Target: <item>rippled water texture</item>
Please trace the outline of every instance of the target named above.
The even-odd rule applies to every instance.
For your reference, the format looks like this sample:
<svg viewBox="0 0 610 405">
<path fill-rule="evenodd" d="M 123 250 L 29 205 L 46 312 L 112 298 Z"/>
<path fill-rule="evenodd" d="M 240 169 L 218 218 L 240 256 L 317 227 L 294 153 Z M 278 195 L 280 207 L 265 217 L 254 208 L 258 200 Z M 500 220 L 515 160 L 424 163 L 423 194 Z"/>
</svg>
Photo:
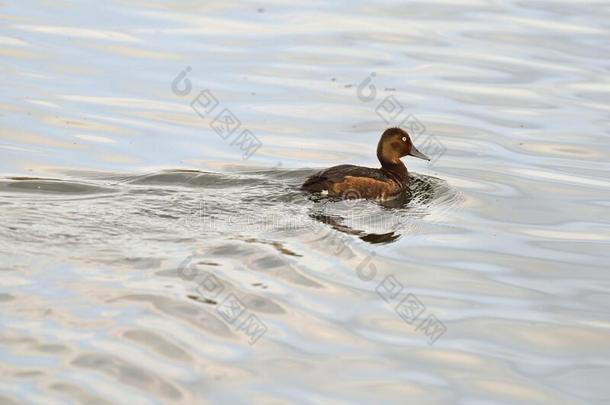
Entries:
<svg viewBox="0 0 610 405">
<path fill-rule="evenodd" d="M 610 254 L 610 2 L 469 1 L 421 2 L 310 1 L 306 2 L 88 1 L 1 1 L 0 11 L 0 403 L 353 403 L 610 403 Z M 297 188 L 315 169 L 341 163 L 376 166 L 375 145 L 383 128 L 403 122 L 432 162 L 405 158 L 413 177 L 409 196 L 387 204 L 358 200 L 334 201 L 306 196 Z M 234 134 L 219 136 L 212 128 L 214 116 L 226 107 L 242 125 Z M 255 153 L 236 140 L 245 128 L 263 144 Z"/>
</svg>

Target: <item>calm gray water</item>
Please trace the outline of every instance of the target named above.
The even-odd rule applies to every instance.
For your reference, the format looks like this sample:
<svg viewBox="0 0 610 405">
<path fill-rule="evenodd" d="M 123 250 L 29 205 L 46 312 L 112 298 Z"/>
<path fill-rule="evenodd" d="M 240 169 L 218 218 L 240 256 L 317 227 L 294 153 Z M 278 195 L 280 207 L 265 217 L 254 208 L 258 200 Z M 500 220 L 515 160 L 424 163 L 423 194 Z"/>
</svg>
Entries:
<svg viewBox="0 0 610 405">
<path fill-rule="evenodd" d="M 8 1 L 0 1 L 0 404 L 118 403 L 133 404 L 174 403 L 580 403 L 610 403 L 610 164 L 610 2 L 441 1 L 411 3 L 350 1 L 255 2 L 139 1 Z M 398 124 L 412 133 L 416 145 L 434 160 L 404 159 L 414 176 L 410 195 L 387 205 L 359 200 L 331 201 L 304 196 L 297 188 L 315 169 L 341 163 L 376 166 L 375 147 L 382 130 Z"/>
</svg>

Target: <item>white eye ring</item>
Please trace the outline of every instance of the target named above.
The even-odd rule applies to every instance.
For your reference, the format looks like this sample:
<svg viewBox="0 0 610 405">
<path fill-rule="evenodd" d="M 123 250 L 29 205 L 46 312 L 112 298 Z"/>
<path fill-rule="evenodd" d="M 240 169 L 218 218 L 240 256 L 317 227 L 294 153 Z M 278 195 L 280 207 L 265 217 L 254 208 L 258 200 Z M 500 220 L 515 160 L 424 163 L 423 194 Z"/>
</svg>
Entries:
<svg viewBox="0 0 610 405">
<path fill-rule="evenodd" d="M 402 137 L 402 141 L 405 142 L 406 142 L 407 138 L 406 137 Z"/>
</svg>

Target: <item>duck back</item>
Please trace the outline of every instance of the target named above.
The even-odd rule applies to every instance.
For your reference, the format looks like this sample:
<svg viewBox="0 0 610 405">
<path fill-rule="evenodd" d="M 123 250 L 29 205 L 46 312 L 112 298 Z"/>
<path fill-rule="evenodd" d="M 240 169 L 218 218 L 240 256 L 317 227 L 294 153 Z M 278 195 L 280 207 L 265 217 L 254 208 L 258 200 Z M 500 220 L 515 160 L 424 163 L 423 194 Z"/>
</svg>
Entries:
<svg viewBox="0 0 610 405">
<path fill-rule="evenodd" d="M 379 198 L 384 199 L 399 194 L 404 189 L 404 185 L 397 181 L 384 170 L 352 165 L 339 165 L 321 171 L 313 175 L 306 180 L 302 186 L 303 190 L 315 193 L 328 193 L 328 196 L 335 197 L 342 197 L 349 193 L 351 197 L 364 198 Z"/>
</svg>

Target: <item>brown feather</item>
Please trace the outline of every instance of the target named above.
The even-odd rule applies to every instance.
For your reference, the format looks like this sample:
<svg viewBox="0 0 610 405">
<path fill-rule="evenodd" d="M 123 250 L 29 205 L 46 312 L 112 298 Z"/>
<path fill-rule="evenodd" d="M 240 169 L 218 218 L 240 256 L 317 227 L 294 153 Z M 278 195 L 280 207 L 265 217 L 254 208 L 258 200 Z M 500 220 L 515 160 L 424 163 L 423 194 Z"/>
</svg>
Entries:
<svg viewBox="0 0 610 405">
<path fill-rule="evenodd" d="M 381 164 L 381 169 L 376 169 L 351 165 L 341 165 L 332 167 L 314 174 L 303 183 L 300 189 L 314 193 L 322 193 L 331 197 L 351 199 L 355 198 L 376 199 L 391 199 L 398 196 L 409 186 L 409 176 L 407 168 L 400 159 L 411 153 L 413 148 L 409 134 L 399 128 L 388 128 L 382 135 L 377 146 L 377 156 Z"/>
<path fill-rule="evenodd" d="M 359 177 L 347 176 L 340 182 L 332 183 L 329 192 L 329 196 L 335 197 L 354 198 L 381 199 L 391 198 L 401 193 L 403 190 L 400 185 L 393 181 L 382 181 L 366 177 Z"/>
</svg>

